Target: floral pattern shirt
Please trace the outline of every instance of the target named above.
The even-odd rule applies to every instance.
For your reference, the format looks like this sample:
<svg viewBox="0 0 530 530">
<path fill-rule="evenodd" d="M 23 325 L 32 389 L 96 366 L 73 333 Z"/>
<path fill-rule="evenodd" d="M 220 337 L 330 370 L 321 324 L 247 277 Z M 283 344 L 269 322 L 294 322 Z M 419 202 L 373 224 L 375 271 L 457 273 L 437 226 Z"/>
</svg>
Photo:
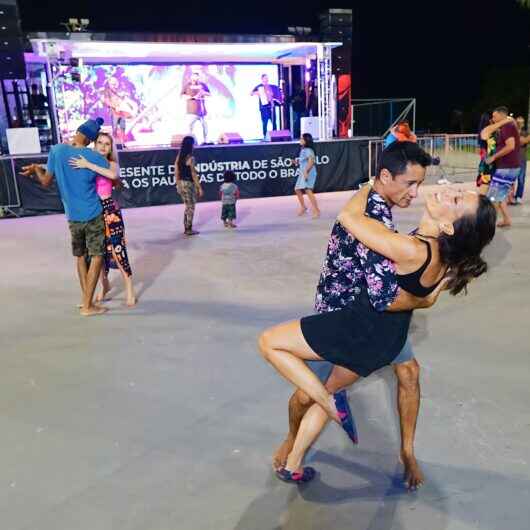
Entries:
<svg viewBox="0 0 530 530">
<path fill-rule="evenodd" d="M 332 230 L 325 259 L 317 289 L 315 304 L 315 310 L 320 313 L 342 309 L 353 302 L 362 289 L 366 289 L 371 303 L 377 311 L 384 311 L 395 299 L 398 289 L 395 266 L 393 262 L 369 249 L 350 235 L 337 220 Z M 383 222 L 388 229 L 395 230 L 390 209 L 385 200 L 372 190 L 369 195 L 365 215 Z"/>
</svg>

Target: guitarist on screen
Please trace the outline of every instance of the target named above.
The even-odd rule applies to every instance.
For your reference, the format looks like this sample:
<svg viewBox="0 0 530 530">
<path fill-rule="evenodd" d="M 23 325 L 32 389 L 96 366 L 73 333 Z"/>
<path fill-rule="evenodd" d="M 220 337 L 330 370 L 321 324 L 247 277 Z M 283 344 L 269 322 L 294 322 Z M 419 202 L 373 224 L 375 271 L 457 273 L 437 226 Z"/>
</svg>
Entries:
<svg viewBox="0 0 530 530">
<path fill-rule="evenodd" d="M 125 133 L 126 125 L 126 120 L 134 118 L 137 114 L 139 109 L 138 105 L 120 85 L 119 80 L 115 77 L 110 77 L 107 81 L 106 85 L 104 89 L 102 98 L 103 104 L 109 108 L 111 115 L 111 119 L 113 136 L 117 139 L 117 146 L 120 147 L 124 145 L 126 137 Z"/>
</svg>

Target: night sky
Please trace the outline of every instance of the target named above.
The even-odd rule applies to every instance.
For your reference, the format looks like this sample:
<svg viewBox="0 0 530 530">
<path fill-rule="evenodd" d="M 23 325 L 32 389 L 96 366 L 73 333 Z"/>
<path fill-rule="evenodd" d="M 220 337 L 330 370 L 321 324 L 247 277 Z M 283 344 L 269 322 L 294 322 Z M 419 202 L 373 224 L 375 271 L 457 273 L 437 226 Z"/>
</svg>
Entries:
<svg viewBox="0 0 530 530">
<path fill-rule="evenodd" d="M 530 9 L 522 9 L 515 0 L 467 0 L 384 2 L 374 0 L 365 2 L 285 1 L 250 2 L 246 3 L 198 0 L 171 3 L 157 0 L 146 2 L 119 1 L 37 2 L 33 0 L 19 0 L 23 29 L 27 31 L 46 30 L 61 30 L 60 22 L 72 17 L 85 17 L 91 19 L 90 30 L 95 31 L 148 31 L 224 33 L 285 33 L 288 25 L 310 26 L 318 31 L 318 12 L 331 7 L 350 7 L 354 9 L 354 35 L 353 68 L 355 97 L 417 97 L 419 127 L 448 128 L 452 110 L 457 109 L 464 111 L 466 129 L 471 130 L 478 114 L 487 108 L 499 104 L 508 104 L 514 112 L 526 114 L 529 82 Z"/>
</svg>

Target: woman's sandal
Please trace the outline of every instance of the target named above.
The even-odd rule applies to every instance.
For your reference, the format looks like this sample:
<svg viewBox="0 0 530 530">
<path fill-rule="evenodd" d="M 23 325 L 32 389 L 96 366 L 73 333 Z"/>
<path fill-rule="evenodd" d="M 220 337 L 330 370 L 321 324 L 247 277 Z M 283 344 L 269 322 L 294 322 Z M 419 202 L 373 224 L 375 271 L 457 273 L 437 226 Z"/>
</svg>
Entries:
<svg viewBox="0 0 530 530">
<path fill-rule="evenodd" d="M 334 400 L 342 428 L 344 429 L 348 436 L 354 444 L 358 444 L 358 434 L 354 418 L 348 403 L 346 391 L 343 390 L 333 394 Z"/>
<path fill-rule="evenodd" d="M 311 467 L 303 467 L 301 472 L 291 472 L 285 469 L 286 468 L 281 468 L 275 471 L 277 477 L 281 480 L 285 482 L 295 484 L 306 483 L 314 479 L 316 475 L 316 470 Z"/>
</svg>

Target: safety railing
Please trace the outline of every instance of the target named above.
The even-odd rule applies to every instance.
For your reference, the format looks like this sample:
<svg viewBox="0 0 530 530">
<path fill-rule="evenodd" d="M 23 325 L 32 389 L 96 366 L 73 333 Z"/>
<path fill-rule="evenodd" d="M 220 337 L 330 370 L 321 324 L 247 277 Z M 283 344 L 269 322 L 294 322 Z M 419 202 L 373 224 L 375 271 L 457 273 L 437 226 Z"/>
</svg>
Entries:
<svg viewBox="0 0 530 530">
<path fill-rule="evenodd" d="M 418 144 L 432 156 L 440 158 L 440 165 L 429 168 L 427 180 L 438 180 L 447 176 L 459 179 L 473 176 L 479 162 L 477 140 L 477 134 L 433 134 L 431 135 L 422 135 L 417 138 Z M 380 157 L 383 150 L 383 139 L 369 140 L 368 150 L 370 179 L 374 178 L 378 170 Z"/>
</svg>

